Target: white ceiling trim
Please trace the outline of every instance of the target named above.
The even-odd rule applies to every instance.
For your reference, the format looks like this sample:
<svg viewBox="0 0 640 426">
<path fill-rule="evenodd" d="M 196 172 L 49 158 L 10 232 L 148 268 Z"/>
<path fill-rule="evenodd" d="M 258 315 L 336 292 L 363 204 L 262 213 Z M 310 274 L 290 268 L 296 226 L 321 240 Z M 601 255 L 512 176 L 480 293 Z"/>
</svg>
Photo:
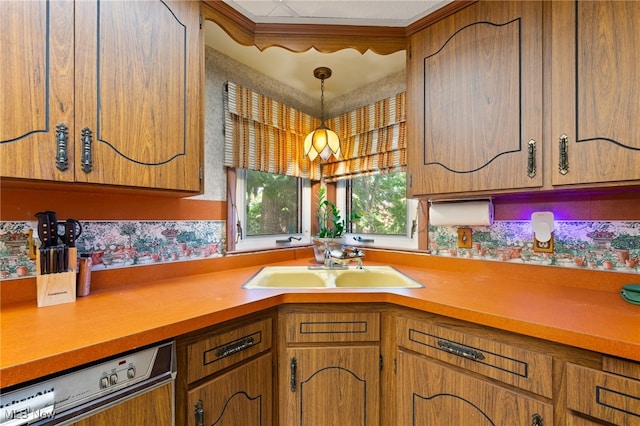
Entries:
<svg viewBox="0 0 640 426">
<path fill-rule="evenodd" d="M 337 0 L 330 1 L 322 0 L 224 0 L 225 3 L 256 23 L 291 24 L 357 25 L 372 26 L 406 27 L 451 2 L 452 0 Z"/>
</svg>

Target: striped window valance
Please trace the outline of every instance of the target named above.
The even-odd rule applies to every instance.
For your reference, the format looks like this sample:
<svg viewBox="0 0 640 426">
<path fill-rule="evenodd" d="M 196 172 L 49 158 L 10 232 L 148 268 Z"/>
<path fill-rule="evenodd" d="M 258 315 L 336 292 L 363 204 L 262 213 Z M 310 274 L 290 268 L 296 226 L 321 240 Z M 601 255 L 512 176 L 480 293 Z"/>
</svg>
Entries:
<svg viewBox="0 0 640 426">
<path fill-rule="evenodd" d="M 335 131 L 340 137 L 342 159 L 323 164 L 322 175 L 329 182 L 377 173 L 387 173 L 406 170 L 406 91 L 331 119 L 327 121 L 327 126 Z"/>
<path fill-rule="evenodd" d="M 318 163 L 313 163 L 304 157 L 303 144 L 305 136 L 319 124 L 319 120 L 261 94 L 228 81 L 226 85 L 224 108 L 225 122 L 225 143 L 224 166 L 240 168 L 307 178 L 314 180 L 320 180 L 320 168 Z"/>
</svg>

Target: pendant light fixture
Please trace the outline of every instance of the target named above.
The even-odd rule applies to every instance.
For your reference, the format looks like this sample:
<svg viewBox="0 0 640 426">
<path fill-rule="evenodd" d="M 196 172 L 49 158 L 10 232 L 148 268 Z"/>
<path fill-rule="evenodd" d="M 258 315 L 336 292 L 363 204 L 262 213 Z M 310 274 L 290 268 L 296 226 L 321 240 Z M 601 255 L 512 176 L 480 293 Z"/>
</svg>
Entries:
<svg viewBox="0 0 640 426">
<path fill-rule="evenodd" d="M 314 161 L 319 155 L 325 162 L 333 155 L 337 160 L 340 154 L 340 143 L 338 135 L 330 129 L 326 127 L 324 113 L 324 80 L 329 78 L 332 73 L 331 69 L 327 67 L 319 67 L 314 70 L 314 76 L 321 80 L 321 125 L 312 132 L 307 135 L 304 141 L 304 155 L 309 157 L 310 161 Z"/>
</svg>

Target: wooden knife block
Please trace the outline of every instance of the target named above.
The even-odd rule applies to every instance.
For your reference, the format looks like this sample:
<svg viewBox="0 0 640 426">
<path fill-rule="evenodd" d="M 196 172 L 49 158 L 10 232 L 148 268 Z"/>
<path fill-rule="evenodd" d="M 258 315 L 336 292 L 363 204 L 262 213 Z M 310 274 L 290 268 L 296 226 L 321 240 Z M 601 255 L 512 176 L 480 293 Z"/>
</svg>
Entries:
<svg viewBox="0 0 640 426">
<path fill-rule="evenodd" d="M 37 306 L 41 307 L 66 303 L 75 302 L 76 296 L 76 279 L 77 257 L 77 248 L 73 247 L 68 249 L 68 259 L 67 272 L 45 274 L 41 274 L 40 265 L 40 251 L 36 250 L 36 262 Z"/>
</svg>

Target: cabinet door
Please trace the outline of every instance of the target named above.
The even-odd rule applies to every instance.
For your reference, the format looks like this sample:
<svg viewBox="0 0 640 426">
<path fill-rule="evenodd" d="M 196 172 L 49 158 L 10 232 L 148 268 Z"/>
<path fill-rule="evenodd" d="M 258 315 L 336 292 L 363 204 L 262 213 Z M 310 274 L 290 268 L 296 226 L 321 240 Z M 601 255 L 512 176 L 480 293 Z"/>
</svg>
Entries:
<svg viewBox="0 0 640 426">
<path fill-rule="evenodd" d="M 494 1 L 476 3 L 410 37 L 407 64 L 408 81 L 407 92 L 408 130 L 408 193 L 413 196 L 540 187 L 543 183 L 540 169 L 542 129 L 542 8 L 540 2 L 510 2 Z"/>
<path fill-rule="evenodd" d="M 199 191 L 200 155 L 202 136 L 200 118 L 202 114 L 200 97 L 202 75 L 201 58 L 203 54 L 202 33 L 199 27 L 199 1 L 155 1 L 130 2 L 114 1 L 90 2 L 76 2 L 76 49 L 75 56 L 76 78 L 76 125 L 81 136 L 76 148 L 76 156 L 82 159 L 82 168 L 76 172 L 76 181 L 143 187 Z M 87 144 L 91 146 L 91 168 L 85 166 Z"/>
<path fill-rule="evenodd" d="M 234 369 L 227 373 L 215 378 L 204 384 L 191 390 L 188 394 L 188 407 L 193 410 L 188 416 L 188 425 L 197 426 L 201 424 L 197 418 L 196 407 L 202 408 L 202 420 L 203 424 L 214 426 L 272 426 L 272 396 L 273 392 L 272 377 L 272 354 L 267 354 L 255 360 Z"/>
<path fill-rule="evenodd" d="M 399 352 L 398 357 L 398 425 L 523 425 L 542 424 L 549 426 L 553 424 L 553 406 L 551 405 L 475 378 L 417 356 Z"/>
<path fill-rule="evenodd" d="M 74 80 L 73 68 L 74 6 L 70 1 L 10 1 L 0 3 L 0 62 L 2 66 L 0 77 L 0 176 L 7 177 L 67 181 L 74 181 L 73 165 L 74 157 L 72 140 L 74 132 L 73 110 L 74 106 L 73 88 Z M 56 167 L 58 143 L 66 140 L 68 154 L 59 156 L 60 166 Z M 59 124 L 61 131 L 57 138 L 56 129 Z"/>
<path fill-rule="evenodd" d="M 551 118 L 552 122 L 553 162 L 552 183 L 556 185 L 601 183 L 636 184 L 640 181 L 640 139 L 638 135 L 638 125 L 640 117 L 640 78 L 637 73 L 640 60 L 640 29 L 637 24 L 640 20 L 640 3 L 615 1 L 552 2 L 552 108 Z"/>
<path fill-rule="evenodd" d="M 281 390 L 280 411 L 280 425 L 294 426 L 330 425 L 371 426 L 379 424 L 379 346 L 354 346 L 344 347 L 291 348 L 286 349 L 286 359 L 281 365 L 282 369 L 280 385 Z"/>
</svg>

